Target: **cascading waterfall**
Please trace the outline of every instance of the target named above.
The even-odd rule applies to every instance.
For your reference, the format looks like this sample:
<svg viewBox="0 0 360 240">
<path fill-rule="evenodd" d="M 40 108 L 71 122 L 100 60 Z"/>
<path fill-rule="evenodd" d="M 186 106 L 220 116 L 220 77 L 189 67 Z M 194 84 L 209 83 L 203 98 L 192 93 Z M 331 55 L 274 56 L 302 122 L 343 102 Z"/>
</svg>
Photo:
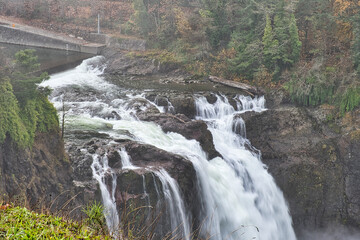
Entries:
<svg viewBox="0 0 360 240">
<path fill-rule="evenodd" d="M 118 236 L 119 218 L 115 202 L 115 198 L 116 180 L 117 180 L 116 176 L 111 169 L 108 164 L 108 160 L 107 156 L 101 157 L 95 154 L 93 156 L 93 162 L 91 166 L 94 178 L 98 181 L 100 188 L 102 196 L 103 204 L 105 209 L 105 213 L 104 213 L 107 225 L 110 232 L 112 236 Z M 106 188 L 105 180 L 106 174 L 111 174 L 112 180 L 112 187 L 111 192 Z"/>
<path fill-rule="evenodd" d="M 174 179 L 163 169 L 157 170 L 159 171 L 154 171 L 155 175 L 159 178 L 162 184 L 163 190 L 163 194 L 164 194 L 168 209 L 169 209 L 171 222 L 171 226 L 174 231 L 179 228 L 184 230 L 180 235 L 182 239 L 189 240 L 190 238 L 190 229 L 189 220 L 186 213 L 183 201 L 180 194 L 178 185 Z"/>
<path fill-rule="evenodd" d="M 265 101 L 263 97 L 251 99 L 250 97 L 238 96 L 234 99 L 237 103 L 237 110 L 234 109 L 228 101 L 226 97 L 217 95 L 217 101 L 213 104 L 208 103 L 205 97 L 198 97 L 196 102 L 197 112 L 197 119 L 203 120 L 208 123 L 208 128 L 212 133 L 216 150 L 221 154 L 226 162 L 232 169 L 232 171 L 239 184 L 230 184 L 233 191 L 238 193 L 243 206 L 247 206 L 246 213 L 232 220 L 239 223 L 252 224 L 258 228 L 260 232 L 261 239 L 296 239 L 285 200 L 282 193 L 277 187 L 273 179 L 261 161 L 258 154 L 248 151 L 245 145 L 250 143 L 241 135 L 236 134 L 232 124 L 237 115 L 249 111 L 254 111 L 259 112 L 265 110 Z M 240 120 L 240 128 L 246 127 Z"/>
<path fill-rule="evenodd" d="M 61 97 L 68 88 L 75 87 L 84 91 L 76 91 L 75 96 L 64 98 L 68 111 L 67 126 L 89 129 L 108 134 L 115 139 L 130 139 L 154 146 L 169 152 L 180 155 L 192 162 L 197 174 L 201 207 L 202 236 L 209 236 L 215 240 L 229 239 L 234 240 L 248 239 L 277 240 L 296 240 L 291 224 L 291 220 L 284 197 L 265 167 L 256 151 L 249 151 L 251 145 L 246 138 L 245 122 L 238 115 L 247 111 L 264 111 L 265 98 L 236 97 L 236 109 L 230 104 L 225 96 L 217 95 L 217 101 L 213 104 L 208 103 L 204 97 L 199 96 L 196 101 L 197 113 L 197 118 L 205 121 L 213 136 L 215 148 L 223 156 L 209 160 L 198 142 L 194 140 L 188 140 L 181 135 L 173 132 L 164 133 L 161 128 L 153 123 L 138 121 L 134 115 L 134 110 L 127 104 L 135 95 L 108 83 L 101 77 L 102 70 L 98 68 L 91 68 L 90 64 L 101 60 L 100 56 L 85 61 L 75 69 L 55 75 L 40 85 L 50 87 L 54 89 L 51 100 L 57 108 L 61 109 Z M 177 229 L 181 226 L 183 238 L 189 239 L 190 233 L 191 220 L 184 206 L 180 190 L 175 180 L 163 169 L 145 169 L 151 172 L 161 181 L 162 185 L 158 187 L 154 178 L 155 188 L 159 197 L 161 190 L 168 203 L 172 227 Z M 92 165 L 94 177 L 98 180 L 102 193 L 104 205 L 116 206 L 113 190 L 116 186 L 112 185 L 112 190 L 107 189 L 104 183 L 104 174 L 113 174 L 105 161 L 99 162 L 100 157 L 96 156 Z M 125 149 L 120 149 L 119 153 L 121 157 L 123 168 L 132 169 L 139 167 L 133 165 Z M 107 222 L 110 231 L 114 232 L 119 223 Z"/>
<path fill-rule="evenodd" d="M 122 169 L 136 169 L 137 167 L 132 164 L 130 158 L 130 157 L 126 151 L 125 148 L 122 147 L 120 151 L 118 151 L 119 154 L 121 158 L 122 165 Z"/>
</svg>

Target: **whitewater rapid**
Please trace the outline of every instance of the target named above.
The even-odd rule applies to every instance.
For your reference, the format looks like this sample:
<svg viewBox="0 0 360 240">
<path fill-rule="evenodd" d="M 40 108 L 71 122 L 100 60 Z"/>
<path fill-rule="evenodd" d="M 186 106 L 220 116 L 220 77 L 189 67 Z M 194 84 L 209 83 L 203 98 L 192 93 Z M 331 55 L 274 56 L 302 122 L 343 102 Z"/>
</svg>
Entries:
<svg viewBox="0 0 360 240">
<path fill-rule="evenodd" d="M 197 141 L 185 139 L 182 135 L 172 132 L 164 133 L 159 125 L 152 123 L 139 121 L 135 115 L 135 110 L 128 106 L 129 101 L 135 98 L 141 98 L 145 100 L 144 96 L 106 82 L 102 76 L 103 70 L 103 58 L 98 56 L 85 61 L 75 69 L 52 75 L 50 79 L 40 84 L 55 89 L 49 98 L 60 112 L 64 103 L 67 110 L 66 126 L 70 129 L 74 128 L 87 129 L 108 134 L 115 139 L 131 139 L 142 143 L 149 144 L 169 152 L 180 155 L 191 161 L 196 171 L 200 192 L 202 232 L 201 236 L 211 236 L 211 239 L 220 240 L 229 239 L 233 240 L 250 239 L 275 240 L 296 240 L 285 199 L 261 160 L 259 152 L 254 149 L 246 138 L 246 128 L 241 116 L 244 112 L 251 111 L 261 112 L 266 110 L 265 105 L 265 99 L 261 97 L 253 99 L 249 97 L 239 96 L 235 97 L 236 106 L 231 105 L 226 97 L 220 94 L 216 95 L 217 101 L 211 105 L 202 95 L 196 95 L 197 119 L 205 121 L 213 137 L 216 150 L 222 155 L 210 160 Z M 183 239 L 190 239 L 192 220 L 188 209 L 185 209 L 181 191 L 175 180 L 163 169 L 151 170 L 159 179 L 162 185 L 157 191 L 162 191 L 168 203 L 170 214 L 169 218 L 173 229 L 181 225 Z M 94 177 L 100 185 L 104 205 L 111 214 L 107 218 L 107 223 L 111 232 L 116 233 L 121 221 L 117 212 L 113 190 L 109 191 L 105 186 L 103 174 L 109 172 L 113 175 L 113 181 L 116 176 L 108 166 L 106 157 L 101 158 L 94 155 L 92 168 Z M 136 168 L 127 154 L 125 149 L 118 149 L 125 168 Z M 168 112 L 177 112 L 169 101 Z M 165 109 L 157 106 L 156 101 L 148 103 L 154 105 L 163 113 Z M 75 89 L 75 94 L 66 94 Z M 116 187 L 114 181 L 112 189 Z"/>
</svg>

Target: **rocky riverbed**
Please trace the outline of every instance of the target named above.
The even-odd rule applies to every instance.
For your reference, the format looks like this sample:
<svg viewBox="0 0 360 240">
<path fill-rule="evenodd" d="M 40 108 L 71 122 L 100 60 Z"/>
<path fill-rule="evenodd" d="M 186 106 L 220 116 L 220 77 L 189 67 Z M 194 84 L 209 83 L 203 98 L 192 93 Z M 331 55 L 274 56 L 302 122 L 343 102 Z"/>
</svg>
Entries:
<svg viewBox="0 0 360 240">
<path fill-rule="evenodd" d="M 47 84 L 55 89 L 51 97 L 59 112 L 65 109 L 65 148 L 69 155 L 69 163 L 65 162 L 68 157 L 58 149 L 54 152 L 46 150 L 54 141 L 60 141 L 58 137 L 42 143 L 40 138 L 35 141 L 35 146 L 29 167 L 35 177 L 25 192 L 34 199 L 40 199 L 44 191 L 50 191 L 52 195 L 58 195 L 67 188 L 69 194 L 77 193 L 75 204 L 86 204 L 95 200 L 103 200 L 103 190 L 93 175 L 99 174 L 116 208 L 121 213 L 128 205 L 152 206 L 141 213 L 145 217 L 137 224 L 145 224 L 159 214 L 163 214 L 155 231 L 158 236 L 164 235 L 176 224 L 191 222 L 192 226 L 181 226 L 179 235 L 192 231 L 197 236 L 203 236 L 205 232 L 193 231 L 203 224 L 204 214 L 209 205 L 205 204 L 204 195 L 220 206 L 226 206 L 224 195 L 205 195 L 204 190 L 215 186 L 211 179 L 204 182 L 198 169 L 207 169 L 206 175 L 212 175 L 224 181 L 233 174 L 227 166 L 235 167 L 238 163 L 231 161 L 227 153 L 238 151 L 236 147 L 226 153 L 222 151 L 224 147 L 231 146 L 231 142 L 224 145 L 218 140 L 216 131 L 221 124 L 209 115 L 224 111 L 219 116 L 229 116 L 232 120 L 231 130 L 241 147 L 241 154 L 247 154 L 243 161 L 251 159 L 249 163 L 258 161 L 258 150 L 265 165 L 254 172 L 269 170 L 288 202 L 295 231 L 300 239 L 312 239 L 311 231 L 322 232 L 330 226 L 335 230 L 339 225 L 358 230 L 360 223 L 360 192 L 359 188 L 360 156 L 359 110 L 337 119 L 332 107 L 303 108 L 293 105 L 283 91 L 268 92 L 265 96 L 267 109 L 258 106 L 260 99 L 249 100 L 238 97 L 245 94 L 235 89 L 216 85 L 205 79 L 198 79 L 171 65 L 147 58 L 134 57 L 126 53 L 107 50 L 104 57 L 90 60 L 73 70 L 53 75 Z M 257 209 L 265 192 L 254 189 L 268 183 L 257 185 L 251 181 L 251 170 L 246 170 L 242 183 L 234 181 L 226 188 L 239 196 L 235 203 L 243 203 L 249 191 L 258 196 L 254 202 Z M 12 153 L 3 143 L 0 158 L 3 169 L 13 169 L 9 173 L 21 168 L 5 162 L 4 154 Z M 54 156 L 59 156 L 67 167 L 59 168 L 56 172 L 44 170 L 51 167 Z M 245 223 L 244 214 L 237 214 L 236 218 L 225 214 L 222 220 Z M 45 172 L 55 177 L 45 185 L 41 183 L 40 179 L 51 179 Z M 266 223 L 287 217 L 262 218 Z M 287 240 L 292 238 L 291 230 L 282 232 Z M 227 159 L 227 165 L 221 165 L 220 158 Z M 277 232 L 281 230 L 267 229 L 269 239 L 272 231 Z M 200 111 L 201 102 L 209 109 Z M 246 229 L 245 233 L 257 235 L 250 229 Z M 10 182 L 11 176 L 6 172 L 6 180 Z M 26 186 L 20 181 L 15 181 L 18 186 Z M 234 179 L 242 172 L 237 169 Z M 237 194 L 245 190 L 243 197 Z M 171 209 L 170 202 L 177 203 Z M 210 108 L 218 109 L 212 114 Z M 41 191 L 35 186 L 44 186 Z M 166 198 L 167 191 L 172 201 Z M 213 189 L 222 189 L 219 185 Z M 243 185 L 245 189 L 236 189 Z M 198 112 L 205 111 L 203 116 Z M 220 227 L 224 232 L 229 230 Z M 250 142 L 244 140 L 245 135 Z M 223 143 L 229 140 L 225 137 Z"/>
<path fill-rule="evenodd" d="M 360 227 L 360 190 L 359 186 L 360 162 L 360 145 L 359 128 L 360 114 L 359 110 L 349 114 L 343 118 L 336 118 L 334 110 L 331 106 L 322 106 L 315 108 L 304 108 L 293 105 L 286 94 L 282 91 L 274 91 L 266 93 L 268 111 L 260 113 L 248 113 L 242 116 L 246 124 L 246 136 L 251 141 L 252 145 L 261 151 L 263 161 L 268 167 L 288 201 L 295 228 L 299 236 L 305 229 L 312 231 L 336 225 L 343 225 L 356 228 Z M 112 76 L 120 74 L 128 79 L 140 79 L 144 76 L 162 75 L 158 79 L 166 91 L 162 93 L 149 92 L 145 95 L 154 102 L 157 95 L 162 103 L 167 101 L 161 101 L 161 97 L 166 97 L 174 106 L 173 114 L 183 114 L 190 118 L 194 117 L 194 101 L 191 92 L 184 91 L 178 92 L 169 90 L 175 83 L 197 88 L 199 83 L 212 86 L 205 87 L 205 91 L 218 92 L 215 84 L 208 84 L 204 79 L 191 81 L 191 76 L 182 73 L 178 70 L 171 69 L 167 71 L 166 67 L 161 68 L 157 62 L 141 59 L 141 61 L 131 60 L 121 57 L 122 65 L 118 68 L 117 62 L 109 55 L 110 63 L 107 75 Z M 139 117 L 143 120 L 153 121 L 161 125 L 165 131 L 173 131 L 181 133 L 187 138 L 188 120 L 182 115 L 177 116 L 169 114 L 147 113 Z M 221 91 L 232 98 L 236 90 L 222 87 Z M 145 67 L 139 72 L 132 74 L 138 68 L 137 64 Z M 207 97 L 210 103 L 216 101 L 209 93 Z M 204 133 L 202 137 L 211 141 L 211 137 L 207 137 L 206 131 L 199 130 Z M 191 125 L 196 125 L 196 121 L 191 121 Z M 200 122 L 196 128 L 201 129 Z M 206 148 L 212 150 L 211 144 Z M 168 81 L 161 81 L 162 77 Z M 125 71 L 124 64 L 128 67 Z M 213 152 L 213 157 L 218 153 Z"/>
</svg>

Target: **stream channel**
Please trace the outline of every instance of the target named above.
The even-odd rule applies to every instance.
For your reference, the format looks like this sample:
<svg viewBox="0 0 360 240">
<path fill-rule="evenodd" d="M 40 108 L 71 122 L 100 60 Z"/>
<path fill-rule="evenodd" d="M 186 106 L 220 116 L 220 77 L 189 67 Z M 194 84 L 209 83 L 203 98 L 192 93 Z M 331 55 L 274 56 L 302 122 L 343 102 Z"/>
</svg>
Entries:
<svg viewBox="0 0 360 240">
<path fill-rule="evenodd" d="M 151 211 L 145 211 L 144 225 L 151 224 L 151 215 L 162 213 L 152 234 L 154 239 L 161 239 L 166 236 L 171 236 L 175 239 L 187 239 L 242 240 L 254 239 L 269 240 L 296 240 L 286 200 L 261 160 L 261 153 L 254 148 L 246 138 L 246 126 L 240 115 L 245 113 L 266 111 L 265 97 L 250 98 L 227 88 L 213 88 L 213 84 L 199 84 L 192 88 L 187 85 L 160 85 L 155 79 L 138 83 L 134 88 L 118 83 L 107 81 L 103 73 L 107 62 L 101 55 L 83 61 L 76 68 L 51 75 L 50 79 L 43 82 L 40 86 L 47 86 L 53 89 L 50 99 L 57 109 L 61 118 L 65 112 L 65 142 L 72 160 L 83 167 L 79 174 L 78 185 L 86 185 L 86 181 L 96 184 L 106 211 L 106 222 L 110 232 L 116 237 L 124 234 L 121 230 L 124 225 L 123 203 L 138 200 L 139 206 L 151 206 Z M 194 114 L 179 115 L 179 105 L 171 100 L 191 97 L 194 110 Z M 211 153 L 202 143 L 181 132 L 204 134 L 208 133 L 214 148 Z M 206 124 L 207 129 L 199 131 L 196 127 L 188 131 L 185 127 L 196 124 Z M 171 120 L 185 128 L 171 132 Z M 87 180 L 80 179 L 80 175 L 84 175 Z"/>
</svg>

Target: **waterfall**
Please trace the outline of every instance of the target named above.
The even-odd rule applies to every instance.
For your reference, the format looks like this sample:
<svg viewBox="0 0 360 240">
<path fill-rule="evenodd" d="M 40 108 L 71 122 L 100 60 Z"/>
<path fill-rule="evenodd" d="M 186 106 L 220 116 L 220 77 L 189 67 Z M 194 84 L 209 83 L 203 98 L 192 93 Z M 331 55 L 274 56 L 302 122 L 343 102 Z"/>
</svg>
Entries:
<svg viewBox="0 0 360 240">
<path fill-rule="evenodd" d="M 181 239 L 190 240 L 190 229 L 189 220 L 186 215 L 185 207 L 180 194 L 178 185 L 174 179 L 163 169 L 158 170 L 160 171 L 154 171 L 155 175 L 159 178 L 162 184 L 163 189 L 163 193 L 170 213 L 171 225 L 172 228 L 176 237 L 177 238 L 181 237 Z M 183 229 L 183 233 L 178 234 L 176 230 L 177 228 Z"/>
<path fill-rule="evenodd" d="M 121 158 L 122 165 L 122 169 L 137 169 L 137 167 L 132 164 L 130 158 L 130 157 L 126 151 L 124 147 L 122 147 L 120 151 L 118 151 L 119 154 Z"/>
<path fill-rule="evenodd" d="M 105 210 L 104 214 L 106 221 L 106 223 L 109 229 L 110 234 L 114 236 L 118 236 L 119 232 L 118 233 L 119 221 L 119 217 L 116 206 L 115 199 L 116 180 L 117 180 L 116 176 L 108 165 L 108 161 L 107 156 L 101 157 L 95 154 L 93 156 L 93 162 L 91 166 L 94 178 L 98 181 L 100 188 L 102 196 L 103 203 Z M 112 178 L 112 188 L 110 193 L 106 186 L 105 179 L 107 174 L 110 174 Z"/>
<path fill-rule="evenodd" d="M 259 153 L 254 149 L 246 138 L 246 127 L 241 115 L 247 111 L 261 112 L 265 110 L 265 99 L 261 97 L 255 99 L 238 95 L 234 99 L 236 106 L 232 106 L 226 96 L 217 95 L 217 101 L 211 105 L 204 96 L 196 96 L 197 118 L 206 122 L 214 140 L 215 149 L 223 156 L 209 159 L 197 141 L 187 139 L 181 135 L 173 132 L 164 133 L 159 125 L 149 122 L 143 122 L 134 117 L 134 110 L 128 104 L 135 95 L 131 91 L 120 88 L 105 81 L 101 76 L 102 68 L 91 67 L 102 57 L 96 57 L 85 61 L 75 69 L 51 76 L 49 80 L 45 81 L 40 85 L 53 87 L 54 91 L 50 97 L 56 108 L 61 109 L 60 96 L 66 92 L 71 95 L 64 100 L 68 110 L 68 128 L 91 129 L 100 133 L 105 133 L 114 139 L 128 139 L 151 145 L 174 154 L 180 155 L 191 162 L 196 170 L 200 200 L 201 220 L 201 233 L 202 237 L 211 236 L 211 240 L 245 240 L 250 239 L 273 240 L 296 240 L 285 199 L 261 161 Z M 176 181 L 163 169 L 156 169 L 145 168 L 160 180 L 162 187 L 157 185 L 154 177 L 154 184 L 158 196 L 162 193 L 168 206 L 169 216 L 173 230 L 181 227 L 183 238 L 190 239 L 190 232 L 191 220 L 182 198 L 182 194 Z M 108 209 L 116 209 L 114 194 L 115 185 L 111 190 L 107 189 L 104 183 L 104 175 L 109 174 L 116 177 L 108 166 L 106 157 L 94 156 L 94 161 L 92 166 L 94 178 L 98 181 L 102 193 L 104 206 Z M 130 157 L 124 149 L 119 149 L 123 169 L 135 170 L 140 167 L 132 165 Z M 114 232 L 119 223 L 114 220 L 115 216 L 106 221 L 110 231 Z M 70 94 L 72 88 L 77 90 Z M 112 118 L 115 112 L 118 117 Z M 171 108 L 170 101 L 167 107 Z"/>
<path fill-rule="evenodd" d="M 253 99 L 249 97 L 238 96 L 234 99 L 237 103 L 237 109 L 230 105 L 227 98 L 223 96 L 217 95 L 217 101 L 213 104 L 208 103 L 205 97 L 198 97 L 196 101 L 197 113 L 197 118 L 207 122 L 208 128 L 212 133 L 216 150 L 223 156 L 224 160 L 230 168 L 234 178 L 233 183 L 228 186 L 227 193 L 230 189 L 240 195 L 239 200 L 242 206 L 247 206 L 244 214 L 235 218 L 230 216 L 234 222 L 252 224 L 256 226 L 262 239 L 295 239 L 295 235 L 293 229 L 286 202 L 281 192 L 276 185 L 272 177 L 267 171 L 258 154 L 249 151 L 244 147 L 248 140 L 244 138 L 245 134 L 236 134 L 237 127 L 233 127 L 232 123 L 236 115 L 249 111 L 253 111 L 260 112 L 265 110 L 265 101 L 263 97 Z M 234 121 L 240 123 L 240 128 L 246 128 L 242 119 Z M 226 202 L 221 205 L 225 206 Z"/>
</svg>

